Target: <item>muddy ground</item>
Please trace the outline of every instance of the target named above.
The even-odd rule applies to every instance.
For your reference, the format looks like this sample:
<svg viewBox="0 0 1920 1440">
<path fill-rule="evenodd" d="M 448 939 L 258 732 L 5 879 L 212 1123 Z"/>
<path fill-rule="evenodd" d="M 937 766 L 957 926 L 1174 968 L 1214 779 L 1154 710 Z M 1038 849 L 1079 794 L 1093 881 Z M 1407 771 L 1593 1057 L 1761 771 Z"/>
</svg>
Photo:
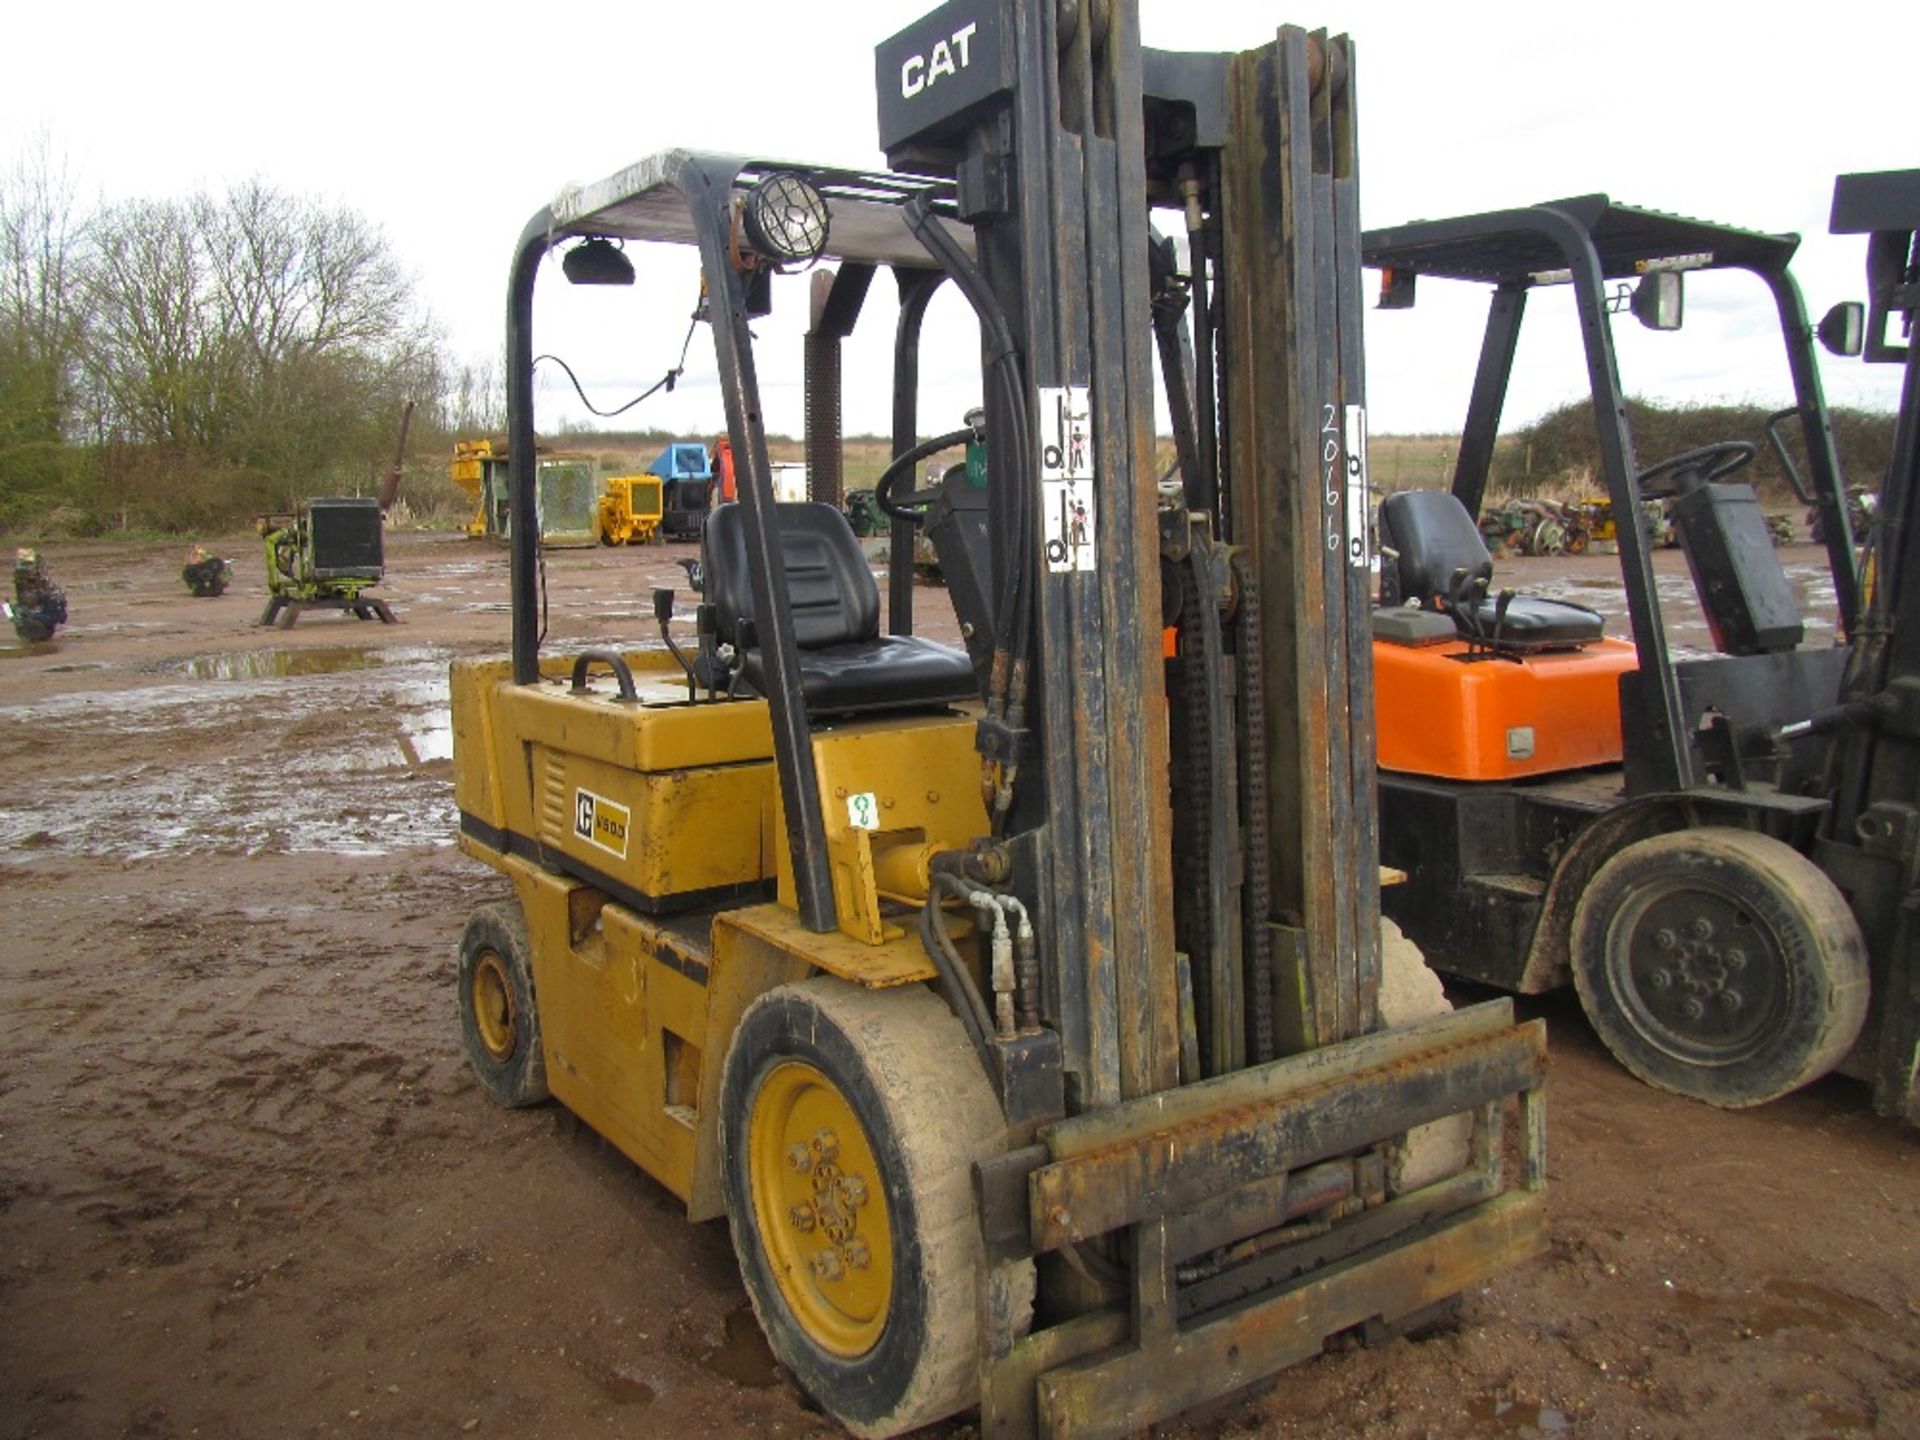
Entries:
<svg viewBox="0 0 1920 1440">
<path fill-rule="evenodd" d="M 503 886 L 455 850 L 444 670 L 450 657 L 505 649 L 504 556 L 459 536 L 393 535 L 385 590 L 404 622 L 393 629 L 317 615 L 285 634 L 254 628 L 264 599 L 254 540 L 233 539 L 239 578 L 223 599 L 193 601 L 178 581 L 181 545 L 89 544 L 48 549 L 73 615 L 53 646 L 0 653 L 0 1436 L 802 1436 L 834 1433 L 773 1367 L 747 1313 L 724 1225 L 689 1227 L 668 1195 L 557 1108 L 506 1114 L 487 1103 L 463 1062 L 452 996 L 454 948 L 467 912 Z M 1863 1086 L 1835 1078 L 1755 1113 L 1723 1114 L 1642 1088 L 1610 1063 L 1568 1000 L 1522 1005 L 1551 1024 L 1551 1255 L 1468 1297 L 1460 1328 L 1422 1343 L 1337 1351 L 1290 1373 L 1269 1392 L 1172 1429 L 1179 1436 L 1839 1436 L 1920 1434 L 1920 1265 L 1915 1141 L 1872 1116 Z M 682 579 L 669 551 L 592 551 L 553 557 L 553 634 L 570 643 L 650 634 L 650 586 Z M 1611 559 L 1510 564 L 1507 577 L 1604 603 Z M 1818 554 L 1802 547 L 1786 557 L 1818 606 Z"/>
</svg>

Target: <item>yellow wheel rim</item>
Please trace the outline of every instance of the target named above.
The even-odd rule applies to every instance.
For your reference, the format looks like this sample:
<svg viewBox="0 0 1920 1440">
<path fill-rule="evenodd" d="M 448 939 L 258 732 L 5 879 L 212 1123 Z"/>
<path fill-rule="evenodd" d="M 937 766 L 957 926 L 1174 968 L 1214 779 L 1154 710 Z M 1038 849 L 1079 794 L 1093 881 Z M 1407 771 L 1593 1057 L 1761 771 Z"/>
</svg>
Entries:
<svg viewBox="0 0 1920 1440">
<path fill-rule="evenodd" d="M 749 1180 L 756 1228 L 777 1286 L 791 1313 L 815 1344 L 835 1356 L 851 1359 L 871 1349 L 883 1333 L 890 1305 L 893 1279 L 891 1225 L 882 1178 L 866 1131 L 842 1092 L 822 1071 L 803 1061 L 785 1060 L 766 1073 L 752 1104 L 748 1137 Z"/>
<path fill-rule="evenodd" d="M 489 950 L 480 956 L 475 966 L 471 982 L 471 998 L 478 1036 L 487 1055 L 496 1062 L 503 1062 L 511 1058 L 517 1046 L 517 1021 L 512 988 L 502 960 Z"/>
</svg>

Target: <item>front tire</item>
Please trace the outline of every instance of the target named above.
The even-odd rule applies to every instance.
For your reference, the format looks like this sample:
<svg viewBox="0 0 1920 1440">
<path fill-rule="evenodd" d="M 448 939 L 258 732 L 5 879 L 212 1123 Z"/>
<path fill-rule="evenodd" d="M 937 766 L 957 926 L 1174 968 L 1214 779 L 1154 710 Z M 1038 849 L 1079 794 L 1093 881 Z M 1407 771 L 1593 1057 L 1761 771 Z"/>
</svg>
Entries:
<svg viewBox="0 0 1920 1440">
<path fill-rule="evenodd" d="M 1004 1146 L 1005 1120 L 959 1024 L 940 1000 L 922 986 L 872 991 L 835 978 L 823 977 L 773 989 L 746 1011 L 729 1047 L 719 1101 L 725 1190 L 733 1239 L 750 1299 L 775 1356 L 828 1412 L 859 1436 L 892 1436 L 955 1413 L 977 1401 L 979 1279 L 985 1266 L 971 1179 L 971 1162 Z M 995 1306 L 1022 1322 L 1033 1297 L 1030 1262 L 995 1273 Z"/>
<path fill-rule="evenodd" d="M 549 1097 L 532 976 L 531 953 L 522 911 L 516 903 L 495 903 L 474 910 L 459 945 L 458 1002 L 464 1043 L 470 1064 L 488 1096 L 504 1107 L 517 1108 L 541 1103 Z"/>
<path fill-rule="evenodd" d="M 1622 1065 L 1646 1083 L 1725 1108 L 1745 1108 L 1777 1098 L 1829 1072 L 1849 1051 L 1861 1031 L 1868 1005 L 1869 975 L 1864 940 L 1847 902 L 1825 873 L 1797 851 L 1773 838 L 1733 828 L 1703 827 L 1652 837 L 1626 846 L 1601 867 L 1575 909 L 1571 963 L 1583 1008 L 1599 1036 Z"/>
</svg>

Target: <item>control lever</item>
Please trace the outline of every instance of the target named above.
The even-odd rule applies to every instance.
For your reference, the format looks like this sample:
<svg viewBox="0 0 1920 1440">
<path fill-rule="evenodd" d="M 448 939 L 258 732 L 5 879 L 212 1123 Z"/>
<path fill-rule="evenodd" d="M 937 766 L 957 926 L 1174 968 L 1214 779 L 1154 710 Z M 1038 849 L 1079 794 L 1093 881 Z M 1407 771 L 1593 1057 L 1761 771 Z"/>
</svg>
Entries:
<svg viewBox="0 0 1920 1440">
<path fill-rule="evenodd" d="M 1515 597 L 1516 592 L 1509 588 L 1503 588 L 1497 599 L 1492 630 L 1492 645 L 1498 650 L 1503 635 L 1504 623 L 1510 604 Z"/>
<path fill-rule="evenodd" d="M 671 635 L 670 624 L 674 614 L 675 592 L 672 588 L 656 587 L 652 592 L 655 617 L 659 624 L 662 637 L 669 650 L 684 671 L 687 679 L 690 703 L 698 700 L 696 673 L 694 667 Z M 682 564 L 697 565 L 697 561 L 682 560 Z"/>
<path fill-rule="evenodd" d="M 1466 607 L 1474 589 L 1484 589 L 1486 581 L 1474 577 L 1466 567 L 1458 567 L 1451 573 L 1447 595 L 1440 597 L 1440 608 L 1455 621 L 1456 627 L 1481 638 L 1484 633 L 1476 615 L 1468 611 Z"/>
</svg>

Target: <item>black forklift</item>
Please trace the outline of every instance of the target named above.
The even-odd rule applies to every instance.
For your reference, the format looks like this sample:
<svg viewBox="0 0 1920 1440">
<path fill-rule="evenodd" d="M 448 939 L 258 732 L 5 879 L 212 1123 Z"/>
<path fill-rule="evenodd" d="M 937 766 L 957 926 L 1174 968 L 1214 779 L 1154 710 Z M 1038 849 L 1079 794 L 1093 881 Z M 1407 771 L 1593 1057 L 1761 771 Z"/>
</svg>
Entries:
<svg viewBox="0 0 1920 1440">
<path fill-rule="evenodd" d="M 1442 971 L 1526 994 L 1574 982 L 1589 1020 L 1618 1060 L 1646 1082 L 1729 1108 L 1763 1103 L 1835 1069 L 1873 1079 L 1880 1110 L 1912 1119 L 1915 1039 L 1908 946 L 1890 919 L 1912 887 L 1885 879 L 1874 859 L 1891 845 L 1850 752 L 1888 737 L 1892 709 L 1882 633 L 1898 614 L 1893 574 L 1864 568 L 1843 519 L 1847 495 L 1818 377 L 1814 338 L 1839 355 L 1860 352 L 1862 308 L 1841 304 L 1813 327 L 1788 267 L 1799 239 L 1711 224 L 1586 196 L 1530 208 L 1370 231 L 1363 242 L 1387 309 L 1411 305 L 1420 276 L 1491 285 L 1491 306 L 1451 492 L 1392 495 L 1381 502 L 1382 606 L 1375 614 L 1380 676 L 1382 861 L 1407 873 L 1383 905 Z M 1790 482 L 1820 517 L 1842 644 L 1812 642 L 1751 486 L 1738 477 L 1758 446 L 1737 438 L 1641 466 L 1633 445 L 1609 324 L 1624 309 L 1655 329 L 1678 328 L 1686 273 L 1743 270 L 1762 281 L 1776 309 L 1795 400 L 1764 428 Z M 1501 588 L 1476 526 L 1528 294 L 1548 283 L 1572 286 L 1631 625 L 1631 647 L 1602 636 L 1597 614 Z M 1666 498 L 1717 653 L 1677 658 L 1665 638 L 1646 504 Z M 1912 477 L 1895 467 L 1883 496 L 1892 517 L 1906 514 Z M 1440 677 L 1423 690 L 1394 678 L 1424 668 Z M 1407 658 L 1435 641 L 1438 659 Z"/>
<path fill-rule="evenodd" d="M 1246 54 L 1172 55 L 1142 48 L 1133 4 L 959 0 L 878 47 L 882 172 L 670 150 L 567 194 L 529 221 L 513 260 L 507 334 L 512 503 L 512 658 L 456 661 L 451 682 L 461 848 L 503 873 L 513 897 L 475 912 L 461 944 L 457 1002 L 473 1070 L 499 1103 L 564 1102 L 686 1203 L 691 1220 L 729 1219 L 747 1291 L 776 1356 L 828 1413 L 860 1435 L 890 1435 L 978 1405 L 982 1435 L 1120 1436 L 1253 1384 L 1344 1333 L 1398 1334 L 1544 1246 L 1544 1027 L 1514 1023 L 1506 998 L 1456 1011 L 1384 998 L 1374 812 L 1353 58 L 1346 39 L 1286 27 Z M 569 280 L 634 284 L 633 254 L 675 245 L 704 289 L 739 496 L 706 520 L 694 656 L 681 641 L 559 653 L 544 641 L 532 503 L 534 287 L 556 247 Z M 916 448 L 920 322 L 937 287 L 954 285 L 979 319 L 984 440 L 993 458 L 984 529 L 942 561 L 977 570 L 954 594 L 983 661 L 918 635 L 899 559 L 883 632 L 878 588 L 844 516 L 831 504 L 775 503 L 751 322 L 826 275 L 818 313 L 834 335 L 852 330 L 876 281 L 896 288 L 894 453 Z M 1162 486 L 1154 443 L 1154 317 L 1187 313 L 1194 344 L 1162 349 L 1168 395 L 1183 410 L 1180 485 Z M 1155 208 L 1188 228 L 1197 262 L 1180 271 L 1150 233 Z M 893 553 L 910 556 L 917 507 L 901 495 Z M 815 394 L 807 413 L 830 425 L 839 395 Z"/>
</svg>

